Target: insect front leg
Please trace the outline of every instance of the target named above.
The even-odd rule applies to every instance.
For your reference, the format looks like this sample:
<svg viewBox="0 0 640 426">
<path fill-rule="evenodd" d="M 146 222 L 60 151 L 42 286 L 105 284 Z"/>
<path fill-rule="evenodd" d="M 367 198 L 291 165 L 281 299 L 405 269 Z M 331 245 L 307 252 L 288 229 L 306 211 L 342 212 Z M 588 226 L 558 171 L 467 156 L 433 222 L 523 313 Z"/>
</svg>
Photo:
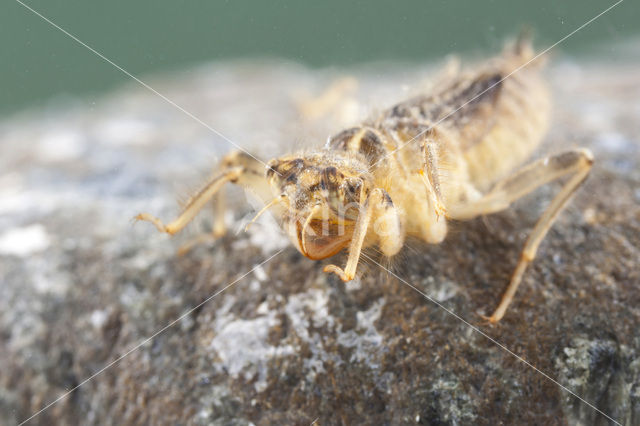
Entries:
<svg viewBox="0 0 640 426">
<path fill-rule="evenodd" d="M 488 319 L 491 323 L 496 323 L 503 317 L 522 279 L 523 274 L 527 266 L 535 257 L 539 245 L 560 212 L 565 207 L 571 196 L 585 180 L 589 173 L 593 162 L 593 155 L 586 149 L 577 149 L 539 160 L 525 167 L 511 176 L 498 183 L 490 192 L 475 202 L 457 206 L 449 209 L 449 216 L 454 219 L 467 219 L 480 215 L 492 213 L 505 209 L 514 201 L 543 185 L 566 175 L 571 175 L 570 179 L 565 183 L 561 190 L 553 199 L 534 227 L 525 244 L 520 256 L 518 264 L 513 274 L 509 285 L 498 307 Z"/>
<path fill-rule="evenodd" d="M 438 173 L 438 146 L 436 140 L 431 137 L 432 132 L 427 132 L 422 142 L 422 149 L 424 158 L 423 163 L 423 167 L 419 172 L 425 185 L 432 206 L 437 217 L 446 215 L 446 209 L 442 199 L 441 188 Z"/>
<path fill-rule="evenodd" d="M 372 218 L 376 218 L 373 231 L 377 236 L 382 252 L 389 256 L 396 254 L 402 246 L 402 233 L 398 213 L 386 191 L 377 187 L 370 194 L 362 206 L 355 227 L 349 248 L 347 263 L 344 269 L 332 264 L 325 267 L 324 272 L 337 274 L 344 282 L 352 280 L 355 276 L 359 259 Z"/>
<path fill-rule="evenodd" d="M 214 206 L 217 214 L 214 223 L 213 236 L 219 236 L 225 233 L 224 216 L 224 201 L 223 192 L 220 191 L 224 185 L 229 182 L 239 184 L 250 187 L 262 192 L 268 187 L 264 174 L 264 168 L 261 163 L 247 154 L 238 151 L 225 156 L 220 166 L 222 172 L 216 175 L 207 182 L 204 187 L 191 198 L 177 218 L 165 225 L 161 220 L 148 213 L 141 213 L 134 218 L 153 223 L 159 231 L 173 235 L 183 229 L 201 210 L 205 205 L 217 195 Z M 203 241 L 208 238 L 199 238 L 185 245 L 180 251 L 184 252 L 197 243 Z"/>
</svg>

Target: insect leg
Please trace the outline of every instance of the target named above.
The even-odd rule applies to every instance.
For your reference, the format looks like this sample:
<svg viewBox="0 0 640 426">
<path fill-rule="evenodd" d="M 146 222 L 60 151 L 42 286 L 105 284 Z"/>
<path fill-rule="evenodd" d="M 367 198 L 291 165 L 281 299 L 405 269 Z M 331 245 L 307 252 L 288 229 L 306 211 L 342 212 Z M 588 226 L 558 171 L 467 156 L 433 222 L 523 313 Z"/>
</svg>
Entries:
<svg viewBox="0 0 640 426">
<path fill-rule="evenodd" d="M 343 77 L 336 80 L 326 89 L 321 94 L 314 97 L 310 95 L 300 96 L 296 103 L 301 116 L 305 119 L 311 121 L 317 120 L 328 115 L 329 113 L 337 111 L 347 113 L 348 117 L 344 117 L 345 124 L 354 119 L 353 112 L 352 103 L 356 101 L 352 97 L 358 86 L 358 81 L 352 77 Z"/>
<path fill-rule="evenodd" d="M 217 214 L 214 224 L 214 235 L 221 235 L 225 232 L 224 219 L 224 198 L 220 190 L 226 182 L 244 184 L 250 186 L 258 186 L 262 183 L 266 183 L 264 176 L 264 170 L 260 163 L 246 154 L 238 151 L 225 156 L 221 164 L 223 172 L 210 179 L 202 189 L 188 201 L 186 206 L 177 218 L 165 225 L 161 220 L 148 213 L 142 213 L 136 216 L 135 220 L 143 220 L 153 223 L 159 231 L 174 234 L 182 230 L 213 197 L 217 195 L 214 206 Z M 189 248 L 195 244 L 188 244 L 185 249 Z"/>
<path fill-rule="evenodd" d="M 153 223 L 160 232 L 165 232 L 169 234 L 175 234 L 185 227 L 196 215 L 204 206 L 220 189 L 224 184 L 238 179 L 243 171 L 241 167 L 236 167 L 224 172 L 220 175 L 216 176 L 212 179 L 191 199 L 178 217 L 166 225 L 159 219 L 147 213 L 138 214 L 134 219 L 147 221 Z"/>
<path fill-rule="evenodd" d="M 195 247 L 199 245 L 210 243 L 223 236 L 226 232 L 225 216 L 226 206 L 225 190 L 219 190 L 212 198 L 212 204 L 214 216 L 213 228 L 211 232 L 204 233 L 190 239 L 179 247 L 177 252 L 179 256 L 185 255 Z"/>
<path fill-rule="evenodd" d="M 374 231 L 378 236 L 380 240 L 380 246 L 383 252 L 388 255 L 396 254 L 402 245 L 399 220 L 396 210 L 388 194 L 380 188 L 376 188 L 371 193 L 364 203 L 357 220 L 354 233 L 351 240 L 347 262 L 344 270 L 336 265 L 328 265 L 324 268 L 324 272 L 334 273 L 340 277 L 345 282 L 354 279 L 359 259 L 372 217 L 377 214 L 376 226 Z"/>
<path fill-rule="evenodd" d="M 438 173 L 438 151 L 437 142 L 431 138 L 429 133 L 427 133 L 422 143 L 422 148 L 424 157 L 423 168 L 419 171 L 428 193 L 428 195 L 437 217 L 446 214 L 446 209 L 442 200 L 441 188 Z"/>
<path fill-rule="evenodd" d="M 488 319 L 491 323 L 496 323 L 503 317 L 522 279 L 523 274 L 527 266 L 535 257 L 539 245 L 560 212 L 565 207 L 571 196 L 585 180 L 589 173 L 593 162 L 593 157 L 590 151 L 583 149 L 569 151 L 537 161 L 526 167 L 500 182 L 486 195 L 475 202 L 450 209 L 449 216 L 455 219 L 464 219 L 505 209 L 511 203 L 532 191 L 538 187 L 566 175 L 571 175 L 571 178 L 567 181 L 539 219 L 527 240 L 521 253 L 518 264 L 513 274 L 509 285 L 498 307 Z"/>
</svg>

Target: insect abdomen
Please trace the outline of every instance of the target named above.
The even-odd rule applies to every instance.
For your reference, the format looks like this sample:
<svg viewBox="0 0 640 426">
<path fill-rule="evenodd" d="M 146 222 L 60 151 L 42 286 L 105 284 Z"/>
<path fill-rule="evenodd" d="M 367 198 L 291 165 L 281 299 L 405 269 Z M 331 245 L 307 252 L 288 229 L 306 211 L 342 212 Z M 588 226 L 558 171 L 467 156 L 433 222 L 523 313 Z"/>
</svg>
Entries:
<svg viewBox="0 0 640 426">
<path fill-rule="evenodd" d="M 435 130 L 431 134 L 439 135 L 438 146 L 441 156 L 453 158 L 463 157 L 466 166 L 461 169 L 459 165 L 447 164 L 455 169 L 455 178 L 466 180 L 480 190 L 485 190 L 527 159 L 538 145 L 546 131 L 550 106 L 548 91 L 540 75 L 539 64 L 530 62 L 534 55 L 529 46 L 517 46 L 513 50 L 509 50 L 501 57 L 487 64 L 475 73 L 458 75 L 433 95 L 417 97 L 389 109 L 378 122 L 380 126 L 403 135 L 403 139 L 411 140 L 417 135 L 425 135 L 430 130 Z M 411 143 L 418 146 L 420 141 L 416 140 Z"/>
<path fill-rule="evenodd" d="M 500 95 L 495 104 L 491 125 L 486 134 L 475 143 L 468 143 L 463 151 L 467 163 L 470 181 L 480 190 L 486 190 L 495 182 L 509 174 L 512 170 L 526 161 L 539 144 L 547 129 L 550 106 L 549 92 L 536 69 L 522 69 L 503 81 Z"/>
<path fill-rule="evenodd" d="M 378 118 L 361 126 L 346 130 L 330 138 L 329 147 L 334 150 L 343 151 L 363 157 L 369 165 L 382 165 L 387 160 L 408 171 L 420 168 L 422 156 L 420 146 L 425 137 L 437 138 L 439 156 L 453 187 L 458 187 L 460 182 L 469 183 L 479 190 L 484 191 L 527 159 L 538 145 L 546 130 L 550 105 L 548 91 L 540 75 L 539 64 L 530 62 L 534 54 L 528 45 L 517 45 L 500 57 L 488 63 L 475 73 L 458 74 L 440 87 L 433 94 L 418 96 L 396 105 L 386 111 Z"/>
</svg>

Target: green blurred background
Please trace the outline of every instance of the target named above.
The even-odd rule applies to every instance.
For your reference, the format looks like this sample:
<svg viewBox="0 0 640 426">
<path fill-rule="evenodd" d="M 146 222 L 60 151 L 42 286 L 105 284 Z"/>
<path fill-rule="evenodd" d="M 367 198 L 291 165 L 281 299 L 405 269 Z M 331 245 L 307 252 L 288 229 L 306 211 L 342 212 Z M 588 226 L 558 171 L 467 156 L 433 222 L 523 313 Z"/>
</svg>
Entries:
<svg viewBox="0 0 640 426">
<path fill-rule="evenodd" d="M 543 48 L 558 40 L 615 2 L 602 0 L 540 1 L 372 1 L 195 1 L 173 0 L 107 1 L 85 0 L 24 0 L 25 3 L 135 75 L 183 69 L 202 62 L 241 57 L 270 57 L 291 59 L 314 67 L 340 66 L 377 61 L 404 61 L 421 62 L 453 52 L 492 52 L 525 24 L 534 29 L 536 46 Z M 14 0 L 3 0 L 0 9 L 0 50 L 3 56 L 0 71 L 0 115 L 47 103 L 55 96 L 76 95 L 88 98 L 127 82 L 129 78 Z M 562 51 L 580 55 L 598 52 L 614 59 L 617 47 L 640 33 L 640 0 L 627 0 L 559 46 Z"/>
</svg>

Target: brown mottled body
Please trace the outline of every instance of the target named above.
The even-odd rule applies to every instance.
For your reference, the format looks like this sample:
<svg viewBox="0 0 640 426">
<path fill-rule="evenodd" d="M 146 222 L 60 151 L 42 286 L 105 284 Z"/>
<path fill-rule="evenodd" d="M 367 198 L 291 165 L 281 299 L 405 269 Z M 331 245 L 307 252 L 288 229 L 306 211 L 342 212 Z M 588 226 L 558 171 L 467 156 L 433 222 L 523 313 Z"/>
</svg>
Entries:
<svg viewBox="0 0 640 426">
<path fill-rule="evenodd" d="M 571 195 L 586 178 L 592 162 L 591 154 L 585 150 L 568 151 L 517 169 L 539 144 L 546 130 L 549 112 L 549 96 L 530 46 L 522 42 L 506 49 L 502 55 L 482 65 L 473 72 L 449 75 L 432 94 L 418 96 L 396 105 L 360 126 L 343 131 L 330 138 L 322 150 L 270 160 L 265 176 L 260 170 L 262 166 L 250 156 L 239 152 L 227 156 L 223 163 L 223 171 L 196 195 L 178 218 L 167 225 L 149 214 L 141 214 L 137 218 L 153 222 L 161 231 L 173 234 L 183 228 L 226 181 L 254 188 L 266 200 L 277 197 L 265 207 L 275 209 L 296 247 L 310 259 L 324 259 L 348 247 L 349 255 L 345 269 L 329 264 L 324 271 L 337 273 L 345 282 L 354 278 L 361 251 L 366 246 L 376 244 L 385 255 L 392 256 L 400 250 L 407 235 L 417 236 L 430 243 L 439 243 L 446 237 L 447 228 L 446 219 L 465 219 L 505 209 L 514 201 L 549 181 L 565 176 L 571 177 L 540 219 L 527 241 L 514 275 L 499 307 L 489 319 L 494 323 L 503 316 L 527 265 L 534 257 L 541 240 Z"/>
<path fill-rule="evenodd" d="M 340 152 L 349 157 L 349 161 L 367 165 L 377 187 L 384 189 L 399 208 L 402 224 L 406 234 L 417 236 L 431 243 L 439 243 L 446 236 L 446 224 L 443 218 L 439 220 L 433 200 L 423 188 L 423 175 L 417 172 L 424 168 L 423 141 L 433 144 L 438 166 L 433 177 L 438 183 L 444 207 L 447 211 L 454 211 L 457 205 L 478 199 L 494 183 L 522 164 L 539 144 L 546 130 L 550 105 L 548 91 L 540 75 L 538 64 L 532 64 L 505 78 L 533 57 L 532 52 L 526 45 L 516 49 L 508 49 L 504 55 L 491 61 L 472 73 L 460 73 L 452 77 L 434 94 L 419 96 L 396 105 L 359 127 L 348 129 L 330 138 L 325 158 L 334 158 Z"/>
</svg>

